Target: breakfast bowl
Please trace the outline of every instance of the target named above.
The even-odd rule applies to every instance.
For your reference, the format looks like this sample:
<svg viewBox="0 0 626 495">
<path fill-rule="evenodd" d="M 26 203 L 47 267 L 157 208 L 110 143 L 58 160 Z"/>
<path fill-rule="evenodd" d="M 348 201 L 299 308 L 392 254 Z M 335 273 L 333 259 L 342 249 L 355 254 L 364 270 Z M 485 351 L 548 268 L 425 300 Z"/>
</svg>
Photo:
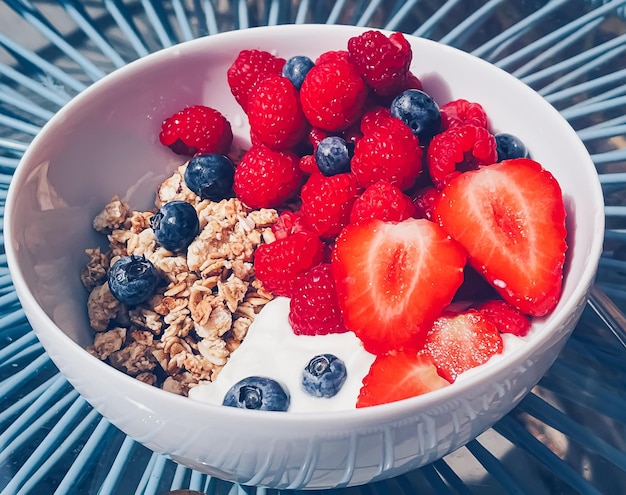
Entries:
<svg viewBox="0 0 626 495">
<path fill-rule="evenodd" d="M 158 141 L 163 120 L 185 106 L 201 104 L 216 108 L 231 121 L 235 147 L 243 149 L 250 146 L 248 119 L 231 94 L 225 73 L 241 49 L 261 49 L 286 58 L 300 54 L 314 58 L 326 51 L 343 49 L 350 38 L 364 32 L 365 28 L 324 25 L 284 25 L 229 32 L 194 40 L 159 51 L 112 73 L 77 96 L 48 122 L 23 156 L 11 183 L 5 213 L 6 251 L 15 288 L 31 325 L 54 363 L 73 386 L 99 413 L 137 442 L 198 471 L 240 484 L 285 489 L 320 489 L 359 485 L 399 475 L 441 458 L 482 433 L 515 407 L 550 367 L 579 320 L 594 279 L 602 247 L 604 223 L 603 199 L 595 168 L 583 144 L 559 113 L 530 88 L 496 67 L 453 48 L 407 35 L 413 54 L 411 69 L 419 78 L 425 91 L 441 104 L 459 98 L 481 103 L 493 129 L 520 137 L 534 159 L 554 175 L 560 185 L 567 214 L 567 251 L 562 292 L 557 306 L 548 316 L 534 319 L 530 337 L 506 355 L 449 386 L 419 396 L 377 406 L 338 411 L 297 412 L 253 411 L 199 402 L 146 384 L 104 363 L 85 350 L 94 340 L 87 312 L 87 294 L 79 276 L 88 259 L 84 250 L 103 244 L 103 236 L 92 229 L 92 220 L 115 195 L 123 199 L 132 209 L 147 211 L 154 207 L 156 188 L 185 161 Z"/>
</svg>

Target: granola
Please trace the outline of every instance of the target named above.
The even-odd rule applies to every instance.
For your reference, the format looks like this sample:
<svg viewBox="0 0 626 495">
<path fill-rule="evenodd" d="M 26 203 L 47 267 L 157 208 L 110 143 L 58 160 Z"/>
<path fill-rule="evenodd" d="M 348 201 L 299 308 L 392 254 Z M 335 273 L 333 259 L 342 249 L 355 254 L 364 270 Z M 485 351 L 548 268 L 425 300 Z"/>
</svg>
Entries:
<svg viewBox="0 0 626 495">
<path fill-rule="evenodd" d="M 114 197 L 93 220 L 93 227 L 108 238 L 108 249 L 105 253 L 99 248 L 86 249 L 89 260 L 81 272 L 81 280 L 89 293 L 87 307 L 90 325 L 94 331 L 94 342 L 87 348 L 91 354 L 139 380 L 185 397 L 191 388 L 201 381 L 212 381 L 226 363 L 231 353 L 239 347 L 256 315 L 273 297 L 254 276 L 253 253 L 260 244 L 275 240 L 271 227 L 278 219 L 278 211 L 271 209 L 250 210 L 235 197 L 218 201 L 203 200 L 185 186 L 183 164 L 157 190 L 154 211 L 134 211 L 119 197 Z M 133 307 L 127 307 L 115 299 L 108 288 L 107 271 L 119 257 L 129 255 L 144 256 L 154 264 L 161 276 L 162 282 L 157 293 L 147 303 Z M 173 253 L 159 246 L 150 225 L 150 218 L 161 205 L 174 200 L 184 200 L 195 206 L 200 224 L 200 233 L 184 253 Z"/>
</svg>

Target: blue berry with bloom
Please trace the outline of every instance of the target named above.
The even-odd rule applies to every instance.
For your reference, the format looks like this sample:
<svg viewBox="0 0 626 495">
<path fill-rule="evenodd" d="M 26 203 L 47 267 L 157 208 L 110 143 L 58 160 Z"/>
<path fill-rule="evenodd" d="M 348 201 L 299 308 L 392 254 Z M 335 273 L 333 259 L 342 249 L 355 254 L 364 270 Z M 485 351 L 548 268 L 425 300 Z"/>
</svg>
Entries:
<svg viewBox="0 0 626 495">
<path fill-rule="evenodd" d="M 300 89 L 305 78 L 310 69 L 314 66 L 314 62 L 307 56 L 298 55 L 290 58 L 287 60 L 282 69 L 282 75 L 290 80 L 296 89 Z"/>
<path fill-rule="evenodd" d="M 496 143 L 496 149 L 498 157 L 498 162 L 509 159 L 524 158 L 528 158 L 529 154 L 525 144 L 517 137 L 511 134 L 505 133 L 498 133 L 494 135 Z"/>
<path fill-rule="evenodd" d="M 439 107 L 435 101 L 427 94 L 421 90 L 413 89 L 409 89 L 396 96 L 392 102 L 390 109 L 392 116 L 402 120 L 411 130 L 414 135 L 418 137 L 420 143 L 425 144 L 436 134 L 440 131 L 441 125 L 441 115 Z"/>
<path fill-rule="evenodd" d="M 311 396 L 329 398 L 335 396 L 342 387 L 346 380 L 347 374 L 345 363 L 333 354 L 321 354 L 313 357 L 304 368 L 302 376 L 302 386 L 304 391 Z"/>
<path fill-rule="evenodd" d="M 290 397 L 288 392 L 280 383 L 270 378 L 258 376 L 250 376 L 239 381 L 230 388 L 225 395 L 223 401 L 223 405 L 226 406 L 244 409 L 276 411 L 287 411 L 290 403 Z"/>
<path fill-rule="evenodd" d="M 154 232 L 156 240 L 163 248 L 173 252 L 177 252 L 186 249 L 199 233 L 199 220 L 194 206 L 185 201 L 175 200 L 162 205 L 158 212 L 150 218 L 150 224 Z"/>
<path fill-rule="evenodd" d="M 343 138 L 336 136 L 329 136 L 320 141 L 315 152 L 315 159 L 318 167 L 321 173 L 326 176 L 330 176 L 350 172 L 350 161 L 353 155 L 354 145 L 346 142 Z"/>
<path fill-rule="evenodd" d="M 233 163 L 227 156 L 217 153 L 208 153 L 194 156 L 189 162 L 184 173 L 184 181 L 188 188 L 203 199 L 208 199 L 212 201 L 220 201 L 233 195 L 232 190 L 234 179 L 235 168 Z"/>
<path fill-rule="evenodd" d="M 120 302 L 129 306 L 133 306 L 147 301 L 155 293 L 159 280 L 159 275 L 154 265 L 147 259 L 143 256 L 130 255 L 119 258 L 111 267 L 108 273 L 107 278 L 109 289 L 113 296 Z"/>
</svg>

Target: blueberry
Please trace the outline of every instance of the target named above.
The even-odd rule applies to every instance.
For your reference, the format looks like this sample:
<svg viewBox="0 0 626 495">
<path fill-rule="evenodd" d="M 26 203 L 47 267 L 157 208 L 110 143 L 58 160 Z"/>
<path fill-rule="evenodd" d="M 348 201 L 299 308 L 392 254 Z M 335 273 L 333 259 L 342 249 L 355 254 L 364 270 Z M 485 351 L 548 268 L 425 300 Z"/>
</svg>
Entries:
<svg viewBox="0 0 626 495">
<path fill-rule="evenodd" d="M 185 201 L 176 200 L 164 204 L 150 220 L 150 225 L 154 231 L 157 242 L 166 249 L 174 252 L 186 249 L 198 234 L 199 230 L 199 221 L 195 208 L 189 203 Z"/>
<path fill-rule="evenodd" d="M 287 411 L 290 403 L 290 397 L 286 389 L 276 381 L 269 378 L 257 376 L 250 376 L 239 381 L 228 390 L 223 400 L 223 405 L 237 408 L 276 411 Z"/>
<path fill-rule="evenodd" d="M 350 161 L 353 154 L 354 145 L 352 143 L 348 144 L 345 140 L 340 137 L 334 136 L 329 136 L 319 142 L 315 155 L 316 162 L 321 173 L 326 176 L 332 176 L 337 174 L 350 172 Z"/>
<path fill-rule="evenodd" d="M 520 139 L 513 135 L 505 133 L 498 133 L 494 135 L 496 142 L 496 147 L 498 158 L 498 162 L 508 159 L 523 158 L 527 158 L 529 155 L 526 147 Z"/>
<path fill-rule="evenodd" d="M 292 82 L 296 89 L 300 89 L 306 75 L 314 65 L 314 62 L 308 57 L 299 55 L 289 58 L 284 65 L 282 71 L 282 75 L 287 78 Z"/>
<path fill-rule="evenodd" d="M 417 136 L 421 144 L 423 144 L 430 140 L 433 136 L 439 132 L 441 125 L 441 116 L 439 108 L 435 101 L 425 92 L 415 89 L 409 89 L 397 96 L 393 101 L 390 108 L 392 116 L 401 120 L 411 128 L 413 134 Z"/>
<path fill-rule="evenodd" d="M 118 259 L 109 270 L 108 277 L 108 283 L 110 291 L 116 299 L 126 305 L 133 306 L 147 301 L 155 292 L 159 279 L 158 272 L 152 263 L 143 256 L 130 255 Z"/>
<path fill-rule="evenodd" d="M 303 371 L 302 380 L 302 385 L 305 392 L 310 395 L 318 397 L 332 397 L 337 394 L 345 382 L 347 375 L 345 364 L 342 360 L 331 354 L 321 354 L 313 357 L 306 366 Z"/>
<path fill-rule="evenodd" d="M 186 186 L 203 199 L 208 199 L 214 201 L 219 201 L 225 198 L 232 196 L 232 190 L 234 178 L 234 172 L 235 168 L 232 162 L 227 156 L 216 153 L 195 155 L 189 162 L 184 174 L 184 178 Z"/>
</svg>

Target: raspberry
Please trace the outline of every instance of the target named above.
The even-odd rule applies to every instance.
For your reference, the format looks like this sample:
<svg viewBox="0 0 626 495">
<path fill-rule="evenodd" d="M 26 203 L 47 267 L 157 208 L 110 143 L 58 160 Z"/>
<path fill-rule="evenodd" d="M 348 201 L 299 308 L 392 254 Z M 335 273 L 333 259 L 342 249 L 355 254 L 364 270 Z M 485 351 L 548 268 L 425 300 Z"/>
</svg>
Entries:
<svg viewBox="0 0 626 495">
<path fill-rule="evenodd" d="M 322 263 L 312 268 L 298 278 L 293 287 L 292 296 L 290 303 L 289 320 L 295 335 L 324 335 L 334 333 L 343 333 L 347 331 L 340 312 L 334 281 L 331 270 L 331 263 Z"/>
<path fill-rule="evenodd" d="M 312 174 L 303 187 L 301 193 L 302 205 L 300 210 L 307 225 L 322 238 L 331 238 L 337 235 L 344 226 L 348 224 L 351 208 L 358 194 L 357 184 L 354 175 L 349 172 L 328 177 L 321 174 Z"/>
<path fill-rule="evenodd" d="M 465 171 L 477 168 L 481 165 L 487 165 L 496 163 L 497 159 L 496 143 L 495 139 L 487 129 L 471 125 L 464 125 L 451 128 L 435 136 L 430 143 L 427 152 L 427 163 L 431 178 L 435 186 L 440 189 L 456 176 Z"/>
<path fill-rule="evenodd" d="M 410 198 L 395 186 L 385 181 L 381 180 L 368 187 L 355 201 L 350 214 L 350 223 L 358 223 L 372 219 L 378 219 L 391 222 L 399 222 L 408 218 L 412 217 L 415 212 L 415 207 Z"/>
<path fill-rule="evenodd" d="M 256 250 L 254 256 L 254 266 L 256 275 L 265 288 L 277 296 L 291 297 L 293 285 L 296 279 L 308 270 L 322 261 L 324 245 L 317 236 L 308 232 L 302 231 L 267 244 L 261 244 Z"/>
<path fill-rule="evenodd" d="M 213 153 L 228 154 L 233 138 L 231 125 L 221 113 L 213 108 L 201 105 L 195 105 L 183 109 L 164 120 L 162 124 L 159 136 L 160 142 L 171 149 L 177 154 L 191 156 L 200 153 Z"/>
<path fill-rule="evenodd" d="M 276 223 L 273 224 L 271 228 L 274 235 L 277 240 L 283 239 L 292 235 L 298 232 L 307 231 L 307 230 L 302 220 L 302 215 L 298 212 L 286 210 L 281 213 Z"/>
<path fill-rule="evenodd" d="M 300 170 L 306 174 L 319 173 L 319 169 L 316 161 L 314 155 L 305 155 L 300 158 L 299 162 L 299 166 Z"/>
<path fill-rule="evenodd" d="M 408 89 L 412 89 L 423 90 L 423 86 L 420 79 L 416 75 L 409 71 L 403 83 L 399 89 L 400 92 L 404 91 Z"/>
<path fill-rule="evenodd" d="M 319 143 L 329 135 L 326 131 L 316 128 L 311 128 L 309 131 L 308 138 L 310 143 L 313 147 L 314 152 L 319 144 Z"/>
<path fill-rule="evenodd" d="M 385 107 L 376 106 L 376 107 L 369 109 L 363 116 L 360 122 L 360 128 L 362 135 L 370 132 L 376 132 L 376 129 L 380 126 L 382 122 L 392 117 L 391 112 L 389 108 Z"/>
<path fill-rule="evenodd" d="M 397 32 L 387 37 L 381 31 L 370 30 L 358 36 L 352 37 L 348 42 L 349 61 L 353 63 L 360 74 L 369 86 L 373 88 L 376 94 L 384 96 L 396 93 L 406 80 L 412 58 L 411 46 L 401 33 Z"/>
<path fill-rule="evenodd" d="M 269 76 L 257 83 L 250 93 L 248 98 L 247 109 L 250 127 L 251 139 L 253 144 L 263 144 L 273 149 L 286 149 L 292 147 L 304 138 L 308 129 L 308 125 L 301 108 L 297 91 L 291 82 L 286 77 L 280 76 Z"/>
<path fill-rule="evenodd" d="M 441 125 L 443 130 L 453 127 L 457 127 L 468 124 L 488 129 L 488 121 L 487 116 L 483 108 L 479 103 L 475 103 L 462 99 L 458 99 L 448 102 L 440 107 L 441 119 Z"/>
<path fill-rule="evenodd" d="M 299 159 L 295 154 L 289 151 L 278 151 L 272 150 L 262 145 L 252 145 L 242 158 L 235 171 L 233 190 L 239 199 L 251 208 L 277 207 L 286 200 L 296 195 L 301 182 L 302 173 L 298 165 Z"/>
<path fill-rule="evenodd" d="M 376 101 L 380 104 L 386 107 L 390 107 L 392 103 L 394 98 L 399 94 L 407 90 L 412 89 L 423 91 L 423 87 L 421 82 L 419 78 L 411 72 L 409 71 L 403 81 L 398 83 L 398 87 L 391 91 L 387 94 L 383 95 L 376 94 Z"/>
<path fill-rule="evenodd" d="M 429 220 L 433 220 L 433 209 L 436 201 L 439 196 L 439 192 L 435 186 L 427 186 L 420 189 L 413 194 L 412 195 L 412 201 L 415 208 L 415 212 L 414 216 L 417 218 L 425 218 Z"/>
<path fill-rule="evenodd" d="M 242 50 L 227 71 L 227 80 L 232 93 L 236 100 L 245 112 L 247 112 L 247 104 L 249 93 L 255 85 L 269 75 L 280 75 L 286 59 L 277 57 L 266 51 L 258 50 Z"/>
<path fill-rule="evenodd" d="M 531 327 L 531 323 L 528 317 L 522 313 L 516 308 L 504 300 L 489 300 L 482 304 L 478 309 L 487 319 L 493 322 L 500 332 L 507 333 L 522 337 L 528 334 Z"/>
<path fill-rule="evenodd" d="M 352 64 L 342 60 L 338 60 L 314 66 L 309 72 L 302 85 L 300 92 L 300 98 L 304 114 L 312 126 L 328 131 L 340 131 L 348 128 L 362 116 L 367 94 L 367 87 Z"/>
<path fill-rule="evenodd" d="M 412 186 L 421 170 L 421 158 L 422 154 L 417 137 L 412 133 L 410 128 L 398 119 L 379 114 L 362 126 L 364 136 L 356 143 L 351 165 L 352 170 L 360 186 L 366 187 L 380 180 L 385 180 L 398 187 L 403 191 Z"/>
<path fill-rule="evenodd" d="M 321 65 L 327 63 L 333 63 L 339 61 L 348 61 L 349 54 L 347 50 L 338 50 L 334 51 L 328 51 L 321 54 L 315 61 L 315 65 Z"/>
</svg>

